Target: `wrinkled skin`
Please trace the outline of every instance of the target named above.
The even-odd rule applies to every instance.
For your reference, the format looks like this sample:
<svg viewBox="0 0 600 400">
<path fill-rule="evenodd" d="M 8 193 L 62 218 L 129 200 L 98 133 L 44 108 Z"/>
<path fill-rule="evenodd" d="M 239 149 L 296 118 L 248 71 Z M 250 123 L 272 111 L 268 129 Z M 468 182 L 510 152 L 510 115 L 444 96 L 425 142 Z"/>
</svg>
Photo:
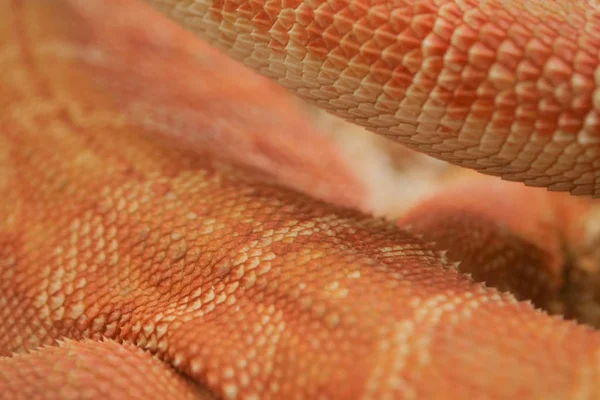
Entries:
<svg viewBox="0 0 600 400">
<path fill-rule="evenodd" d="M 149 7 L 136 1 L 38 1 L 0 1 L 0 356 L 0 396 L 9 398 L 375 398 L 597 398 L 600 394 L 600 334 L 588 326 L 547 314 L 536 306 L 597 325 L 593 285 L 573 292 L 568 273 L 581 263 L 592 276 L 594 263 L 593 202 L 480 178 L 452 185 L 406 212 L 397 225 L 359 212 L 375 212 L 371 188 L 332 142 L 321 136 L 281 88 L 246 70 Z M 598 194 L 587 174 L 596 174 L 592 164 L 571 177 L 572 190 Z M 541 177 L 550 169 L 531 166 L 530 183 L 555 184 Z M 595 154 L 594 142 L 580 142 L 587 155 Z"/>
</svg>

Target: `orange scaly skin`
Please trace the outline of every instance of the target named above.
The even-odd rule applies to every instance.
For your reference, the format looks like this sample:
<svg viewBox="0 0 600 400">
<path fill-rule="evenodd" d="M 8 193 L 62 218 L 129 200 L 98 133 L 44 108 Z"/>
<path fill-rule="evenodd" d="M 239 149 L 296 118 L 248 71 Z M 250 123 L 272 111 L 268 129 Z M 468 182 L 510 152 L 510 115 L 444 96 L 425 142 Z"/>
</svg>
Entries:
<svg viewBox="0 0 600 400">
<path fill-rule="evenodd" d="M 109 398 L 209 398 L 210 394 L 225 398 L 597 398 L 600 394 L 600 334 L 590 328 L 537 311 L 530 304 L 477 283 L 454 270 L 456 253 L 443 257 L 434 246 L 386 222 L 338 206 L 345 205 L 368 210 L 371 195 L 332 143 L 321 138 L 274 85 L 244 70 L 141 3 L 121 0 L 0 1 L 0 6 L 0 294 L 0 398 L 56 398 L 105 396 Z M 518 252 L 520 241 L 543 251 L 555 251 L 553 230 L 541 241 L 537 222 L 543 225 L 554 204 L 551 198 L 530 225 L 508 217 L 507 229 Z M 553 279 L 561 269 L 550 255 L 548 264 L 526 261 Z M 406 220 L 444 208 L 436 201 L 406 215 Z M 472 211 L 492 220 L 505 214 L 475 208 L 459 198 Z M 282 188 L 277 181 L 338 204 L 328 205 L 291 189 Z M 450 234 L 465 237 L 471 227 L 465 223 Z M 581 214 L 551 218 L 554 227 Z M 286 107 L 271 120 L 273 103 Z M 589 207 L 564 197 L 565 206 Z M 43 371 L 36 377 L 27 371 L 34 366 Z M 225 80 L 232 75 L 241 78 L 230 84 Z M 533 273 L 531 284 L 542 281 Z"/>
<path fill-rule="evenodd" d="M 55 346 L 47 347 L 26 355 L 18 355 L 8 359 L 0 359 L 0 371 L 10 371 L 10 387 L 2 386 L 1 398 L 13 398 L 34 399 L 42 396 L 46 399 L 62 399 L 87 398 L 91 399 L 106 398 L 125 398 L 207 400 L 216 399 L 210 393 L 183 377 L 148 353 L 128 344 L 121 345 L 114 342 L 106 341 L 67 341 Z"/>
<path fill-rule="evenodd" d="M 600 100 L 598 68 L 598 53 L 600 49 L 600 12 L 592 0 L 375 0 L 343 1 L 259 0 L 145 0 L 203 38 L 227 50 L 231 55 L 295 91 L 304 98 L 342 117 L 436 157 L 508 179 L 575 193 L 600 195 Z"/>
</svg>

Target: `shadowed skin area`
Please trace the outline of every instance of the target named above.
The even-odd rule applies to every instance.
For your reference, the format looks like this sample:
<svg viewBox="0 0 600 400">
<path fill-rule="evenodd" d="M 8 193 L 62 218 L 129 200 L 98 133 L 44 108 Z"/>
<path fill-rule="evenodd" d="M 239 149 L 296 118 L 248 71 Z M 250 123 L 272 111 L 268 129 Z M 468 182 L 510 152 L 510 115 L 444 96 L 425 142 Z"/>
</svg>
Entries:
<svg viewBox="0 0 600 400">
<path fill-rule="evenodd" d="M 465 260 L 460 268 L 485 281 L 490 264 L 503 272 L 523 262 L 522 279 L 496 285 L 542 305 L 555 300 L 563 265 L 559 234 L 589 208 L 587 202 L 536 192 L 541 205 L 529 222 L 521 222 L 518 214 L 532 211 L 498 201 L 487 208 L 468 203 L 485 191 L 457 197 L 469 216 L 459 223 L 448 221 L 445 194 L 412 210 L 400 221 L 407 229 L 350 209 L 368 210 L 369 195 L 333 145 L 312 132 L 293 111 L 283 110 L 274 121 L 266 118 L 274 102 L 285 102 L 285 94 L 267 81 L 238 68 L 186 32 L 140 3 L 112 1 L 0 1 L 0 305 L 0 393 L 7 398 L 219 398 L 596 398 L 600 391 L 600 334 L 589 327 L 548 315 L 510 294 L 480 284 L 456 270 L 458 260 Z M 520 189 L 498 183 L 499 198 L 506 194 L 519 201 Z M 483 242 L 469 236 L 475 225 L 491 232 Z M 245 79 L 228 86 L 223 78 L 232 71 Z M 234 110 L 252 104 L 253 119 Z M 320 152 L 311 151 L 312 138 L 322 144 Z M 504 245 L 513 257 L 501 259 Z M 445 228 L 427 238 L 436 225 Z M 448 237 L 465 238 L 457 246 Z M 502 230 L 492 223 L 506 221 Z"/>
</svg>

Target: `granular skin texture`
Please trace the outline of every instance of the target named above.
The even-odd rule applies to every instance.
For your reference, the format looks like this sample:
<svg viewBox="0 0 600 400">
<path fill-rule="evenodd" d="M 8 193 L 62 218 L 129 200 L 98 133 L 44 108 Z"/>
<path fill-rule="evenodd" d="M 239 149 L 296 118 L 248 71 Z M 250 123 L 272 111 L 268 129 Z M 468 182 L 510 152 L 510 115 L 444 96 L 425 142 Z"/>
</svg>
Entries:
<svg viewBox="0 0 600 400">
<path fill-rule="evenodd" d="M 36 118 L 43 127 L 51 119 L 42 143 L 37 130 L 24 128 L 32 119 L 14 120 L 7 125 L 12 135 L 4 135 L 6 189 L 2 209 L 3 230 L 1 352 L 7 356 L 54 344 L 58 338 L 126 341 L 152 353 L 221 396 L 330 397 L 441 396 L 445 393 L 469 397 L 490 389 L 490 381 L 506 382 L 497 388 L 496 397 L 566 395 L 593 389 L 598 366 L 595 355 L 600 338 L 593 330 L 536 311 L 528 304 L 473 282 L 446 265 L 433 248 L 389 223 L 326 205 L 204 156 L 169 149 L 126 124 L 119 128 L 100 123 L 89 130 L 105 133 L 82 135 L 60 111 Z M 6 360 L 8 379 L 20 368 Z"/>
<path fill-rule="evenodd" d="M 0 390 L 2 398 L 21 399 L 25 400 L 34 399 L 64 400 L 77 399 L 109 399 L 130 398 L 163 399 L 167 398 L 213 400 L 215 397 L 149 354 L 134 346 L 128 344 L 124 345 L 107 340 L 101 341 L 73 341 L 67 340 L 56 345 L 42 348 L 27 354 L 17 355 L 9 359 L 0 359 Z"/>
</svg>

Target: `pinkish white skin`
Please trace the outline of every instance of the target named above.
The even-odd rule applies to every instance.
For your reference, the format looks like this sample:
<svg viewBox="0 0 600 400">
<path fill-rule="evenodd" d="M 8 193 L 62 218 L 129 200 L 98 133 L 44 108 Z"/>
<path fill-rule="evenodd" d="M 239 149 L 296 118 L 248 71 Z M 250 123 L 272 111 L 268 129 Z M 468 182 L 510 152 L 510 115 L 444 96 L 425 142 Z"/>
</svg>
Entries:
<svg viewBox="0 0 600 400">
<path fill-rule="evenodd" d="M 334 141 L 350 168 L 366 189 L 368 212 L 394 220 L 413 205 L 437 192 L 446 180 L 453 180 L 453 175 L 459 169 L 420 153 L 410 150 L 399 144 L 370 133 L 363 128 L 345 121 L 323 111 L 311 109 L 310 117 L 324 135 Z M 464 173 L 464 169 L 459 170 Z"/>
</svg>

